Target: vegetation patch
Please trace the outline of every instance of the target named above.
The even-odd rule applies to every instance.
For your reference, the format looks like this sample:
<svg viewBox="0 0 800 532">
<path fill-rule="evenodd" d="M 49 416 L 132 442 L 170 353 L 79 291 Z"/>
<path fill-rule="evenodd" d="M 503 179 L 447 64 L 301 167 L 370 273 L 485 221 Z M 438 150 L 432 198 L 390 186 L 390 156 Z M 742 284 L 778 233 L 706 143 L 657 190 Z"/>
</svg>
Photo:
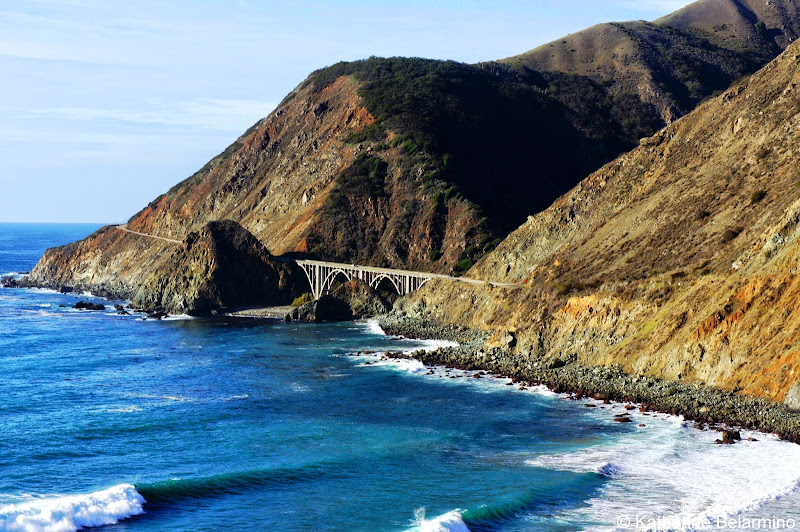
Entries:
<svg viewBox="0 0 800 532">
<path fill-rule="evenodd" d="M 314 301 L 313 293 L 305 293 L 300 296 L 294 299 L 291 306 L 298 307 Z"/>
<path fill-rule="evenodd" d="M 751 204 L 759 203 L 760 202 L 765 198 L 767 194 L 766 190 L 761 190 L 755 191 L 751 196 L 750 201 L 751 199 Z"/>
</svg>

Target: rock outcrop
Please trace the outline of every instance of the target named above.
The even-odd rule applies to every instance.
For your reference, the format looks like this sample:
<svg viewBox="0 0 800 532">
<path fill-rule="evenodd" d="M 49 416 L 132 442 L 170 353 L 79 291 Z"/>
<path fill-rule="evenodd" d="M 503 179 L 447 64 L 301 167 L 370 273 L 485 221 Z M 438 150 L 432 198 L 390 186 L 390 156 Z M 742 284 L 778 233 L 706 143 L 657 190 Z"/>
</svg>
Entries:
<svg viewBox="0 0 800 532">
<path fill-rule="evenodd" d="M 367 318 L 383 314 L 391 310 L 391 303 L 376 291 L 360 280 L 354 279 L 338 286 L 330 294 L 322 296 L 319 300 L 313 301 L 294 309 L 289 313 L 288 319 L 313 322 L 325 322 L 344 321 Z"/>
<path fill-rule="evenodd" d="M 180 246 L 145 279 L 133 298 L 132 306 L 150 311 L 162 309 L 171 313 L 181 313 L 193 315 L 206 314 L 250 306 L 269 306 L 287 304 L 298 292 L 295 279 L 296 273 L 289 264 L 277 262 L 258 239 L 235 222 L 227 220 L 207 224 L 187 237 L 184 245 Z"/>
</svg>

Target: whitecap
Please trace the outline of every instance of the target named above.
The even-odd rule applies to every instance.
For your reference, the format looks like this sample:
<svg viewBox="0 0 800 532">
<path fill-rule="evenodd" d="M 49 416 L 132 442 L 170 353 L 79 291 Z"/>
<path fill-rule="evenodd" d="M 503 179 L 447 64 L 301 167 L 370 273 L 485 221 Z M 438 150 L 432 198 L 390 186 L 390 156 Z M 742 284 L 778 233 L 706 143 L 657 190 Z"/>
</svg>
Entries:
<svg viewBox="0 0 800 532">
<path fill-rule="evenodd" d="M 415 513 L 415 519 L 414 526 L 407 532 L 470 532 L 462 517 L 463 510 L 458 509 L 454 510 L 434 518 L 430 519 L 425 519 L 425 508 L 420 508 Z"/>
<path fill-rule="evenodd" d="M 225 397 L 222 398 L 223 401 L 234 401 L 247 399 L 249 398 L 249 394 L 244 394 L 242 395 L 236 395 Z"/>
<path fill-rule="evenodd" d="M 84 495 L 76 495 L 48 498 L 0 506 L 0 529 L 9 532 L 71 532 L 86 527 L 93 527 L 112 524 L 129 517 L 143 513 L 144 498 L 138 493 L 132 484 L 121 484 L 108 489 Z"/>
</svg>

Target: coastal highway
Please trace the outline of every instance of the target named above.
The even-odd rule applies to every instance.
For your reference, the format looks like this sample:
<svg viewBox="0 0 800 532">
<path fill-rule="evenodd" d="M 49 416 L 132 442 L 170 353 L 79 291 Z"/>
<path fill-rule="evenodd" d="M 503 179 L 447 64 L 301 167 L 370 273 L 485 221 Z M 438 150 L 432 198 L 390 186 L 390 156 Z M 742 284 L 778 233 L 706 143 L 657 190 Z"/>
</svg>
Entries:
<svg viewBox="0 0 800 532">
<path fill-rule="evenodd" d="M 135 231 L 131 230 L 127 228 L 127 224 L 122 224 L 115 227 L 119 230 L 134 234 L 149 238 L 156 239 L 164 241 L 178 244 L 182 244 L 182 241 L 148 234 Z"/>
<path fill-rule="evenodd" d="M 340 268 L 356 268 L 383 274 L 410 274 L 421 275 L 430 279 L 439 279 L 468 284 L 473 285 L 488 285 L 492 287 L 511 289 L 518 289 L 525 288 L 525 285 L 510 283 L 488 281 L 462 277 L 455 277 L 442 274 L 437 274 L 425 272 L 415 272 L 403 270 L 398 270 L 365 266 L 360 266 L 322 261 L 300 261 L 293 259 L 285 259 L 280 257 L 277 259 L 286 262 L 301 262 L 312 263 L 337 269 Z M 122 224 L 115 227 L 118 229 L 125 232 L 145 237 L 177 244 L 183 244 L 181 240 L 174 239 L 152 235 L 131 230 L 127 228 L 127 224 Z"/>
</svg>

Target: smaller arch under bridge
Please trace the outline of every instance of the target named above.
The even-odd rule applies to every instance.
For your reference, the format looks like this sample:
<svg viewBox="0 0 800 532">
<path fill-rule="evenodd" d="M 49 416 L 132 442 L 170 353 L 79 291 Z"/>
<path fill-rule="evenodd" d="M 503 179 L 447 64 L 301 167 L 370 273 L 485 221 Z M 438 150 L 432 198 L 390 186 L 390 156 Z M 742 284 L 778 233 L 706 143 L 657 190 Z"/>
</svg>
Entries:
<svg viewBox="0 0 800 532">
<path fill-rule="evenodd" d="M 388 280 L 394 287 L 399 295 L 403 296 L 418 289 L 431 279 L 435 278 L 448 279 L 453 279 L 445 275 L 403 270 L 398 270 L 311 260 L 291 260 L 302 268 L 308 278 L 314 298 L 318 299 L 329 292 L 333 282 L 337 276 L 342 275 L 348 280 L 359 279 L 375 289 L 384 280 Z"/>
</svg>

